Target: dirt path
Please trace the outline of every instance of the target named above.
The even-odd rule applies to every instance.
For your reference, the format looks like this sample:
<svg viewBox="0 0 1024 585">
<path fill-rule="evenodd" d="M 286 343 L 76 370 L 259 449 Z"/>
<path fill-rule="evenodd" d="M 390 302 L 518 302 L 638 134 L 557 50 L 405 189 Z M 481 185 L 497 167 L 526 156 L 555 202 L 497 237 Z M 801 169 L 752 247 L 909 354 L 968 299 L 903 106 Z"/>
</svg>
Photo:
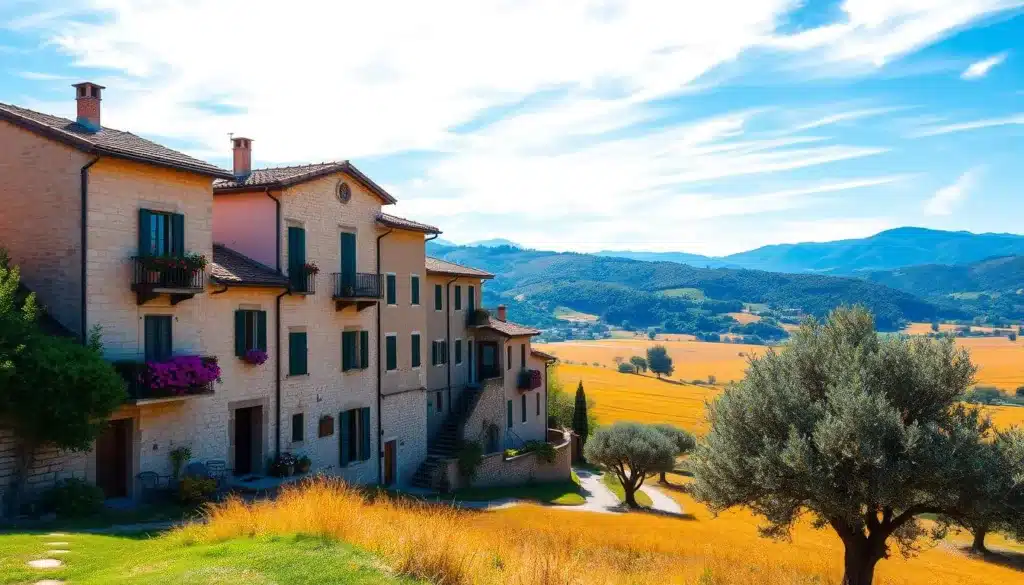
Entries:
<svg viewBox="0 0 1024 585">
<path fill-rule="evenodd" d="M 573 506 L 572 509 L 595 512 L 610 513 L 622 513 L 622 504 L 616 495 L 603 484 L 601 480 L 602 474 L 582 469 L 577 467 L 576 473 L 580 481 L 581 490 L 587 502 L 581 506 Z"/>
<path fill-rule="evenodd" d="M 652 509 L 666 514 L 679 515 L 683 515 L 683 510 L 679 504 L 673 499 L 665 494 L 659 489 L 654 486 L 645 484 L 639 489 L 649 496 L 653 502 Z"/>
</svg>

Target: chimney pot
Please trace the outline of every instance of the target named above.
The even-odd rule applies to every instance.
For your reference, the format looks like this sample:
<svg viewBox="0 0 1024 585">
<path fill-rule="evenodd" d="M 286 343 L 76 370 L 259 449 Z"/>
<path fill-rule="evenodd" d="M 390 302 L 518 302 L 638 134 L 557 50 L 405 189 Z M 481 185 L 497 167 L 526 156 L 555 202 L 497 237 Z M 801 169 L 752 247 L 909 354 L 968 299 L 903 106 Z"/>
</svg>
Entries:
<svg viewBox="0 0 1024 585">
<path fill-rule="evenodd" d="M 83 82 L 72 85 L 76 90 L 77 114 L 76 122 L 87 129 L 92 132 L 98 132 L 101 128 L 101 94 L 105 87 L 91 82 Z"/>
<path fill-rule="evenodd" d="M 497 307 L 497 319 L 502 322 L 505 322 L 507 317 L 507 309 L 506 305 L 502 304 Z"/>
<path fill-rule="evenodd" d="M 251 139 L 243 137 L 232 137 L 233 163 L 233 172 L 236 177 L 241 178 L 248 177 L 251 173 Z"/>
</svg>

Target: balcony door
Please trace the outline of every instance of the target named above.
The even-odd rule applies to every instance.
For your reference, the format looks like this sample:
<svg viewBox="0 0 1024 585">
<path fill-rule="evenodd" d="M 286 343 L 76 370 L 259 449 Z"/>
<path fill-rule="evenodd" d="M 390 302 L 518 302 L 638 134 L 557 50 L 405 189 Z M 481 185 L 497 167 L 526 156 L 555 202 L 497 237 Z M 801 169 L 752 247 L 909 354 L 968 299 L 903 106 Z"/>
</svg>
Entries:
<svg viewBox="0 0 1024 585">
<path fill-rule="evenodd" d="M 340 266 L 341 282 L 343 287 L 354 287 L 356 282 L 356 237 L 354 233 L 346 232 L 340 233 Z"/>
<path fill-rule="evenodd" d="M 305 229 L 301 227 L 289 226 L 287 230 L 288 260 L 288 270 L 289 278 L 294 289 L 302 291 L 306 289 L 305 267 L 306 261 L 306 237 Z"/>
<path fill-rule="evenodd" d="M 499 361 L 499 351 L 497 342 L 482 341 L 477 343 L 479 356 L 479 375 L 481 379 L 487 379 L 501 376 Z"/>
</svg>

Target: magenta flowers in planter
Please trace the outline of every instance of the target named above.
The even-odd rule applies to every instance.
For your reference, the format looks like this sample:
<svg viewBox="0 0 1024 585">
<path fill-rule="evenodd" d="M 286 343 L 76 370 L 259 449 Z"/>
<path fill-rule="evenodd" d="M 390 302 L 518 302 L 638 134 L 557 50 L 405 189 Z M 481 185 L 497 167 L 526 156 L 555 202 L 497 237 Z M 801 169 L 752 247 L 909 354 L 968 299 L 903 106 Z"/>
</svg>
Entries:
<svg viewBox="0 0 1024 585">
<path fill-rule="evenodd" d="M 214 382 L 220 382 L 221 370 L 215 357 L 191 356 L 177 356 L 163 362 L 146 362 L 144 370 L 140 373 L 141 381 L 145 387 L 155 391 L 165 391 L 175 395 L 182 395 L 192 393 L 206 388 Z"/>
<path fill-rule="evenodd" d="M 257 349 L 247 350 L 242 359 L 247 363 L 254 365 L 260 365 L 266 362 L 268 358 L 267 352 Z"/>
</svg>

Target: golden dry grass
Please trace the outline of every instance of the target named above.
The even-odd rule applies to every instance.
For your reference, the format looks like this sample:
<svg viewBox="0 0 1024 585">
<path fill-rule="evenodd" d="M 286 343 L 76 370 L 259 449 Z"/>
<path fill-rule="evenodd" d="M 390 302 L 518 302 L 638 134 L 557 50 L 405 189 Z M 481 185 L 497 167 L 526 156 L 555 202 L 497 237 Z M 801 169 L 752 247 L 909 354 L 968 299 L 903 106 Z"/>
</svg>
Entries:
<svg viewBox="0 0 1024 585">
<path fill-rule="evenodd" d="M 757 322 L 761 320 L 760 316 L 745 312 L 733 312 L 731 313 L 726 313 L 742 325 L 750 323 Z"/>
<path fill-rule="evenodd" d="M 491 584 L 534 585 L 598 585 L 650 583 L 715 585 L 838 584 L 840 577 L 841 547 L 830 533 L 800 525 L 791 544 L 758 538 L 755 519 L 744 512 L 731 512 L 713 520 L 705 509 L 685 495 L 674 493 L 690 515 L 687 520 L 640 513 L 616 515 L 568 511 L 529 505 L 492 512 L 470 512 L 382 497 L 372 500 L 338 482 L 322 480 L 287 489 L 277 500 L 245 504 L 236 500 L 210 508 L 206 523 L 192 524 L 174 531 L 167 538 L 176 543 L 210 543 L 241 537 L 304 534 L 344 540 L 379 555 L 393 571 L 447 585 Z M 1020 573 L 939 547 L 908 561 L 892 560 L 880 562 L 876 582 L 885 585 L 982 584 L 1019 582 Z"/>
</svg>

